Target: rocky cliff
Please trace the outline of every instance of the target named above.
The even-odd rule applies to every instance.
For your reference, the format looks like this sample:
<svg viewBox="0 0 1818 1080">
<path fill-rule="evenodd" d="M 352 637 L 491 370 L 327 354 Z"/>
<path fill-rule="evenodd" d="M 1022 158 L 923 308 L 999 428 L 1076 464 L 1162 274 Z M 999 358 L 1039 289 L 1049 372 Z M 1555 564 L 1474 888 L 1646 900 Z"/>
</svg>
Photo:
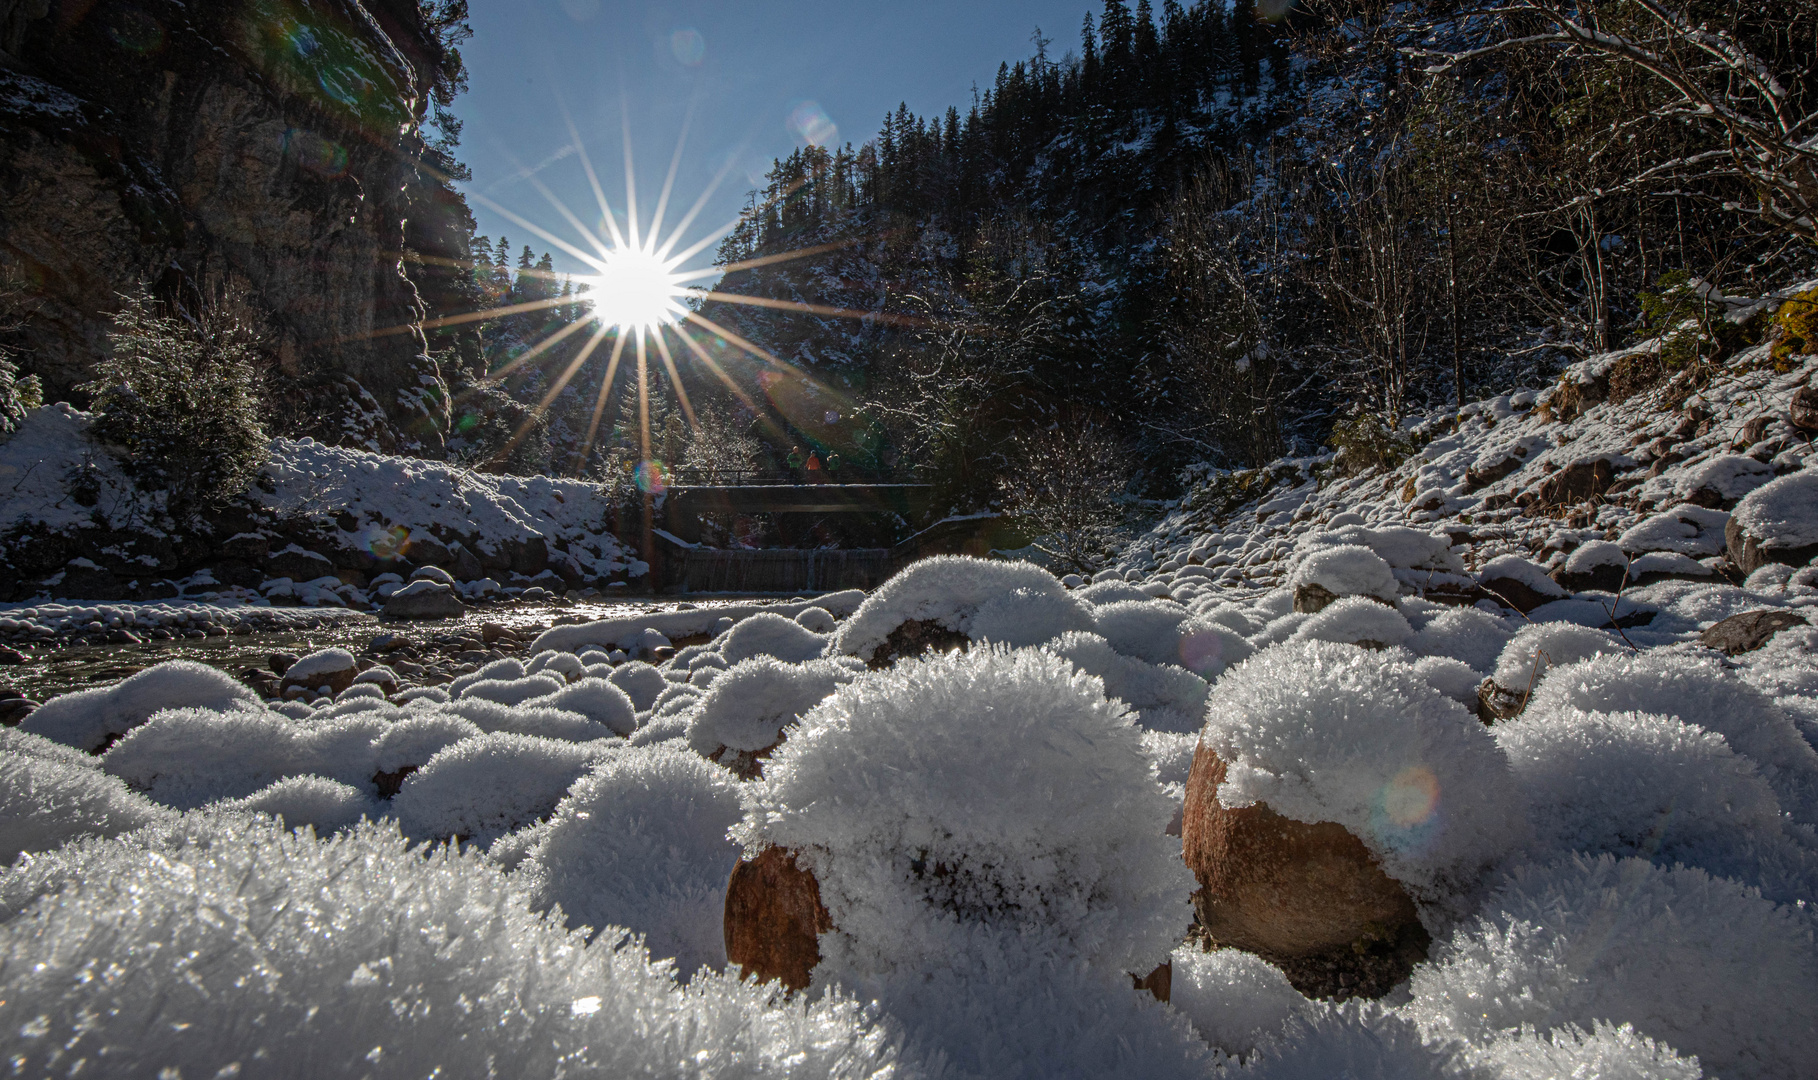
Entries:
<svg viewBox="0 0 1818 1080">
<path fill-rule="evenodd" d="M 48 400 L 84 401 L 75 389 L 100 353 L 120 294 L 141 287 L 183 303 L 237 289 L 262 316 L 281 383 L 294 400 L 294 430 L 331 442 L 435 454 L 447 422 L 447 387 L 418 325 L 429 307 L 458 302 L 470 218 L 434 166 L 444 161 L 425 144 L 420 128 L 443 51 L 411 0 L 0 0 L 0 273 L 13 278 L 12 315 L 25 369 L 44 377 Z"/>
</svg>

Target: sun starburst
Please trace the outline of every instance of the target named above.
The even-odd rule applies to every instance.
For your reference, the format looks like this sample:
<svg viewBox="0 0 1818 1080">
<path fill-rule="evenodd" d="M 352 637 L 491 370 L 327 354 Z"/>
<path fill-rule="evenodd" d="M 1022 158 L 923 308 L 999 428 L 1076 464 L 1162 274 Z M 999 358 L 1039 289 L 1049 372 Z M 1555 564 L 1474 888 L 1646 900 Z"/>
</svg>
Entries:
<svg viewBox="0 0 1818 1080">
<path fill-rule="evenodd" d="M 689 293 L 677 273 L 678 260 L 664 260 L 647 247 L 627 247 L 614 248 L 600 260 L 601 268 L 597 274 L 581 276 L 578 283 L 585 286 L 587 299 L 595 317 L 602 323 L 626 331 L 652 332 L 663 326 L 673 325 L 685 312 L 681 302 Z"/>
</svg>

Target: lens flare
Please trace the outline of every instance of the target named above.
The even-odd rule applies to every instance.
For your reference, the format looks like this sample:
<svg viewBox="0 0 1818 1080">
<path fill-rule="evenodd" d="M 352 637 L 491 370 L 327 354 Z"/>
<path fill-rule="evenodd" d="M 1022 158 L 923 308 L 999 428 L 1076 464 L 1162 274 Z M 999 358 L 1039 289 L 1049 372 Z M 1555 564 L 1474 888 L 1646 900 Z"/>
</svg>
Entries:
<svg viewBox="0 0 1818 1080">
<path fill-rule="evenodd" d="M 1189 670 L 1201 675 L 1222 670 L 1223 666 L 1224 639 L 1216 633 L 1202 631 L 1185 634 L 1179 642 L 1179 653 L 1184 666 Z"/>
<path fill-rule="evenodd" d="M 586 280 L 590 287 L 587 297 L 600 322 L 628 330 L 647 331 L 674 323 L 682 310 L 678 301 L 686 292 L 677 279 L 673 265 L 646 248 L 617 247 L 601 260 L 602 271 Z"/>
<path fill-rule="evenodd" d="M 652 459 L 643 461 L 638 465 L 634 475 L 634 481 L 639 490 L 645 494 L 660 495 L 669 488 L 668 470 L 661 461 Z"/>
<path fill-rule="evenodd" d="M 791 133 L 805 143 L 826 148 L 838 139 L 838 129 L 833 121 L 816 101 L 808 100 L 797 103 L 790 114 L 787 125 Z"/>
<path fill-rule="evenodd" d="M 705 45 L 704 39 L 700 32 L 692 28 L 683 28 L 674 31 L 671 37 L 671 49 L 678 62 L 689 67 L 699 66 L 704 59 Z"/>
<path fill-rule="evenodd" d="M 1441 788 L 1437 778 L 1426 766 L 1414 765 L 1403 769 L 1378 791 L 1372 807 L 1371 828 L 1378 840 L 1396 851 L 1411 852 L 1423 849 L 1442 828 Z"/>
</svg>

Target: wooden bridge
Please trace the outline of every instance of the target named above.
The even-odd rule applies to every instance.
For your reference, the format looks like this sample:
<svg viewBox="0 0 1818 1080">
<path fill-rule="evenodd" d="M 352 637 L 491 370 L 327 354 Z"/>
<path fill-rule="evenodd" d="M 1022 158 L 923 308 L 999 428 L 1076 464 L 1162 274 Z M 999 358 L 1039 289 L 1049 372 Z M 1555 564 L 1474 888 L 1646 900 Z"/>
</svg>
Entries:
<svg viewBox="0 0 1818 1080">
<path fill-rule="evenodd" d="M 700 544 L 703 534 L 703 517 L 795 513 L 830 514 L 886 514 L 899 516 L 915 526 L 929 513 L 934 487 L 925 484 L 740 483 L 734 484 L 671 487 L 664 498 L 662 529 L 688 544 Z"/>
</svg>

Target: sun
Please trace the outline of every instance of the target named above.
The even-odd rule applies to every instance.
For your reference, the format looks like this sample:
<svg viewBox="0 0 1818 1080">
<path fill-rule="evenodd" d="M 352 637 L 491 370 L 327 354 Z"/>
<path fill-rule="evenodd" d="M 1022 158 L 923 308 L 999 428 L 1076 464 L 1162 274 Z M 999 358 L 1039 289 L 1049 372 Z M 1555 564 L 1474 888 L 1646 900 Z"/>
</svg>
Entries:
<svg viewBox="0 0 1818 1080">
<path fill-rule="evenodd" d="M 595 316 L 604 325 L 649 333 L 660 327 L 672 325 L 685 313 L 680 301 L 688 292 L 676 271 L 676 261 L 666 261 L 647 248 L 623 246 L 614 248 L 598 261 L 599 272 L 584 279 L 588 287 L 587 296 Z"/>
</svg>

